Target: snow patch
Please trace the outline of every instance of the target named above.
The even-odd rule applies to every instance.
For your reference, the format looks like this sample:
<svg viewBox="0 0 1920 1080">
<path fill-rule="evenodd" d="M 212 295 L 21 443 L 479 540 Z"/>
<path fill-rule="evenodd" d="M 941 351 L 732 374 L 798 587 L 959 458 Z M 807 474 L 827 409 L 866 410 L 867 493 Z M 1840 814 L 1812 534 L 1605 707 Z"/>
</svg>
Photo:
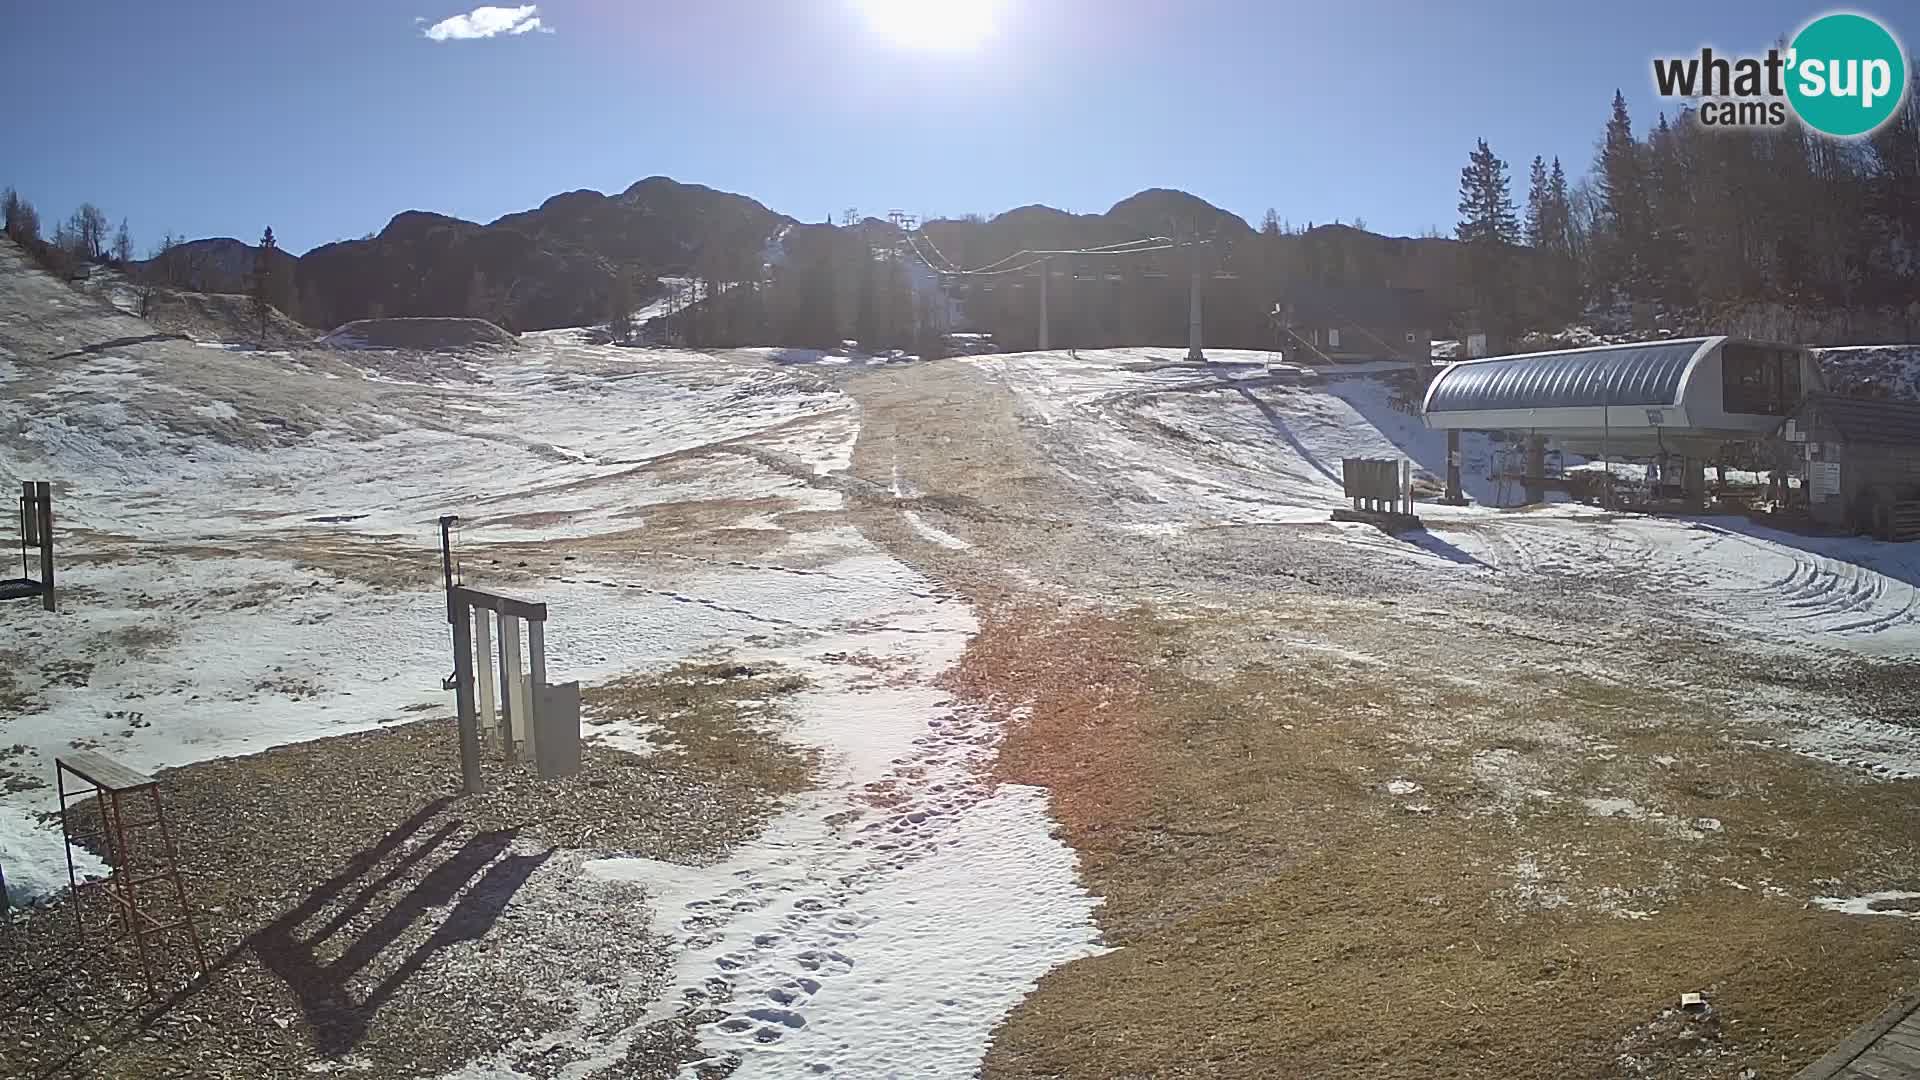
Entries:
<svg viewBox="0 0 1920 1080">
<path fill-rule="evenodd" d="M 15 906 L 26 906 L 68 887 L 68 849 L 59 827 L 42 824 L 16 803 L 0 803 L 0 874 L 4 875 L 8 900 Z M 90 851 L 75 846 L 72 850 L 74 869 L 83 879 L 105 877 L 108 871 L 107 865 Z"/>
<path fill-rule="evenodd" d="M 1885 916 L 1920 920 L 1920 892 L 1900 891 L 1881 891 L 1850 898 L 1834 897 L 1814 897 L 1812 903 L 1825 910 L 1857 916 Z"/>
</svg>

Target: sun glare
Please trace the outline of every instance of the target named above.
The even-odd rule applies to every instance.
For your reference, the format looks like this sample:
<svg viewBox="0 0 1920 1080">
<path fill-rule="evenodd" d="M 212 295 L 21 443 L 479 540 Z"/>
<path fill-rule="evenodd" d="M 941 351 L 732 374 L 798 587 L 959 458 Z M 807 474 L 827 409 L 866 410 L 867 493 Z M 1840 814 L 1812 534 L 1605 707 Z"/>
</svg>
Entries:
<svg viewBox="0 0 1920 1080">
<path fill-rule="evenodd" d="M 993 31 L 998 3 L 994 0 L 860 0 L 872 25 L 879 34 L 900 45 L 919 49 L 956 51 L 971 49 L 981 44 Z"/>
</svg>

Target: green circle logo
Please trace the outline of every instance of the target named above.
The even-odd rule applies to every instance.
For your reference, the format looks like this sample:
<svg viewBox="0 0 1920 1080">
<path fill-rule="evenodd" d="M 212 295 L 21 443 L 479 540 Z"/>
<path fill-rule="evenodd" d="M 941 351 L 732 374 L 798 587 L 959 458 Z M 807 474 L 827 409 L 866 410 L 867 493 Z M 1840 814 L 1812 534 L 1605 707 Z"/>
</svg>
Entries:
<svg viewBox="0 0 1920 1080">
<path fill-rule="evenodd" d="M 1851 13 L 1836 13 L 1820 17 L 1804 27 L 1793 40 L 1789 57 L 1787 96 L 1796 114 L 1811 128 L 1833 137 L 1851 137 L 1869 134 L 1891 117 L 1905 100 L 1909 77 L 1905 55 L 1898 41 L 1883 25 L 1868 17 Z"/>
</svg>

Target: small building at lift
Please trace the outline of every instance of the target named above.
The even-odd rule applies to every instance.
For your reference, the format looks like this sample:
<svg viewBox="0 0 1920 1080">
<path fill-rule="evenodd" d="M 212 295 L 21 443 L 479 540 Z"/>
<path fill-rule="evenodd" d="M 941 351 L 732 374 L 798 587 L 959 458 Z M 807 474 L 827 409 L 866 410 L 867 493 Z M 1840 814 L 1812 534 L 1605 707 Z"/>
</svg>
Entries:
<svg viewBox="0 0 1920 1080">
<path fill-rule="evenodd" d="M 1353 361 L 1397 359 L 1424 365 L 1431 359 L 1432 327 L 1444 322 L 1424 293 L 1411 289 L 1327 286 L 1302 283 L 1287 287 L 1272 310 L 1281 350 L 1312 360 Z"/>
<path fill-rule="evenodd" d="M 1920 539 L 1920 403 L 1817 395 L 1810 396 L 1784 427 L 1785 443 L 1804 459 L 1808 514 L 1819 524 L 1864 532 L 1885 540 Z"/>
<path fill-rule="evenodd" d="M 1826 388 L 1810 351 L 1798 346 L 1716 336 L 1614 345 L 1473 360 L 1451 364 L 1431 381 L 1422 408 L 1429 429 L 1522 432 L 1548 437 L 1564 450 L 1585 455 L 1652 458 L 1665 455 L 1705 462 L 1728 444 L 1773 438 L 1809 396 Z"/>
</svg>

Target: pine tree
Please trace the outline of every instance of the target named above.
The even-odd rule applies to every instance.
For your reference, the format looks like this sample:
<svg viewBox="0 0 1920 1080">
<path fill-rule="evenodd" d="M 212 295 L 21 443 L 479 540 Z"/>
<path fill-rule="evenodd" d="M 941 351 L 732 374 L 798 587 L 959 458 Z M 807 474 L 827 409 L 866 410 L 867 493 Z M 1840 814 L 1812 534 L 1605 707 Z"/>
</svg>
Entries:
<svg viewBox="0 0 1920 1080">
<path fill-rule="evenodd" d="M 112 251 L 115 262 L 124 270 L 132 258 L 133 243 L 131 238 L 127 219 L 123 217 L 116 232 L 112 246 Z"/>
<path fill-rule="evenodd" d="M 1547 248 L 1571 254 L 1573 249 L 1572 236 L 1572 217 L 1568 182 L 1559 158 L 1555 156 L 1552 160 L 1547 186 L 1546 214 L 1543 220 L 1542 241 Z"/>
<path fill-rule="evenodd" d="M 276 292 L 272 257 L 278 247 L 270 225 L 264 231 L 255 258 L 250 292 L 251 300 L 251 314 L 256 323 L 258 347 L 264 348 L 267 328 Z"/>
<path fill-rule="evenodd" d="M 6 234 L 23 247 L 31 249 L 38 245 L 40 238 L 40 219 L 32 203 L 19 195 L 13 188 L 9 187 L 0 202 L 4 204 L 4 226 Z"/>
<path fill-rule="evenodd" d="M 1506 163 L 1495 155 L 1483 138 L 1470 156 L 1470 164 L 1461 171 L 1459 212 L 1461 219 L 1456 229 L 1457 239 L 1467 243 L 1516 244 L 1520 238 L 1520 229 L 1509 187 Z"/>
<path fill-rule="evenodd" d="M 1692 214 L 1692 195 L 1689 165 L 1682 137 L 1662 113 L 1648 141 L 1645 152 L 1649 216 L 1646 233 L 1647 255 L 1645 278 L 1650 295 L 1670 305 L 1690 304 L 1693 292 L 1688 267 L 1691 260 L 1689 239 Z"/>
<path fill-rule="evenodd" d="M 1559 158 L 1554 156 L 1549 170 L 1537 244 L 1547 259 L 1546 269 L 1547 311 L 1558 321 L 1569 321 L 1578 313 L 1580 298 L 1580 280 L 1577 245 L 1570 192 L 1567 179 Z"/>
<path fill-rule="evenodd" d="M 1600 272 L 1607 284 L 1624 288 L 1630 297 L 1641 298 L 1649 293 L 1648 267 L 1650 260 L 1650 211 L 1643 149 L 1635 140 L 1623 95 L 1617 89 L 1596 168 L 1600 206 Z"/>
<path fill-rule="evenodd" d="M 1263 236 L 1270 237 L 1279 237 L 1283 232 L 1280 220 L 1275 209 L 1270 207 L 1265 211 L 1260 230 Z"/>
<path fill-rule="evenodd" d="M 1549 205 L 1550 195 L 1548 174 L 1542 156 L 1536 155 L 1531 164 L 1530 178 L 1525 227 L 1525 236 L 1527 244 L 1536 248 L 1544 247 L 1544 221 L 1550 210 Z"/>
<path fill-rule="evenodd" d="M 1509 188 L 1506 163 L 1497 157 L 1483 138 L 1461 172 L 1459 211 L 1461 215 L 1455 234 L 1464 245 L 1469 287 L 1482 322 L 1493 331 L 1503 334 L 1515 328 L 1519 309 L 1511 283 L 1512 248 L 1519 240 L 1520 230 Z"/>
<path fill-rule="evenodd" d="M 610 336 L 615 343 L 623 344 L 629 341 L 634 329 L 632 318 L 635 301 L 633 280 L 631 270 L 623 267 L 615 269 L 608 282 L 608 321 Z"/>
</svg>

